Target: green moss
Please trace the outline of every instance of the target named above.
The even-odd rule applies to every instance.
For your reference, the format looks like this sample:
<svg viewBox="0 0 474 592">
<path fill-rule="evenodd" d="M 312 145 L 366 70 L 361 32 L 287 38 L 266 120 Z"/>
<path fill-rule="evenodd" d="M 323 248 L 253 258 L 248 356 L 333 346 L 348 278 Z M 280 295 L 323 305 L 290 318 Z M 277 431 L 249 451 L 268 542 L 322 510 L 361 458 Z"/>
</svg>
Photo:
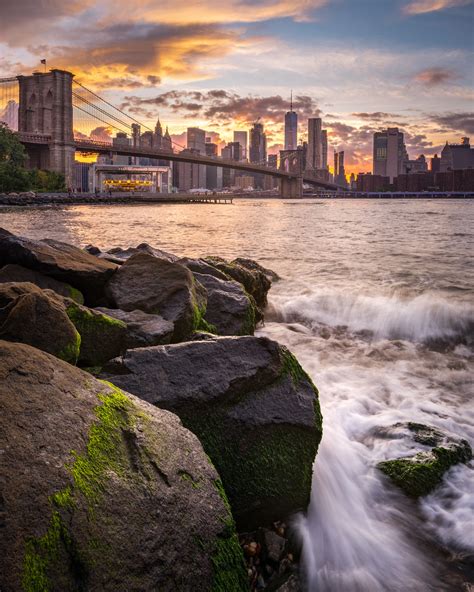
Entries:
<svg viewBox="0 0 474 592">
<path fill-rule="evenodd" d="M 54 511 L 47 532 L 41 537 L 29 539 L 25 546 L 22 585 L 24 592 L 48 592 L 53 588 L 48 573 L 49 568 L 57 562 L 61 561 L 61 555 L 67 554 L 69 568 L 72 573 L 73 578 L 85 581 L 87 577 L 87 572 L 78 552 L 74 541 L 70 535 L 58 511 Z"/>
<path fill-rule="evenodd" d="M 304 370 L 300 364 L 295 356 L 285 347 L 281 345 L 280 352 L 281 360 L 282 364 L 281 375 L 284 376 L 290 376 L 296 386 L 303 380 L 308 380 L 313 386 L 317 394 L 317 390 L 308 374 Z"/>
<path fill-rule="evenodd" d="M 112 389 L 112 393 L 97 395 L 103 404 L 95 408 L 95 413 L 99 421 L 93 424 L 90 428 L 86 454 L 80 455 L 74 452 L 75 460 L 68 468 L 73 476 L 75 486 L 91 503 L 96 502 L 103 490 L 103 484 L 106 477 L 106 471 L 110 469 L 118 473 L 122 472 L 121 430 L 131 429 L 133 421 L 132 412 L 133 406 L 129 398 L 119 389 L 110 383 L 105 383 Z"/>
<path fill-rule="evenodd" d="M 249 589 L 245 568 L 242 551 L 237 538 L 235 523 L 231 511 L 230 505 L 221 480 L 219 479 L 213 481 L 214 486 L 222 500 L 226 510 L 226 514 L 222 517 L 223 529 L 212 550 L 211 559 L 213 566 L 213 580 L 211 590 L 212 592 L 245 591 Z"/>
<path fill-rule="evenodd" d="M 194 489 L 197 489 L 201 488 L 202 484 L 198 481 L 194 480 L 193 478 L 188 472 L 184 471 L 179 471 L 180 476 L 183 481 L 189 482 Z"/>
<path fill-rule="evenodd" d="M 69 318 L 81 335 L 84 333 L 93 333 L 98 334 L 112 327 L 118 327 L 125 330 L 127 326 L 123 321 L 113 318 L 101 313 L 93 312 L 84 307 L 73 305 L 69 305 L 66 310 L 66 312 Z"/>
<path fill-rule="evenodd" d="M 256 499 L 265 501 L 264 505 L 255 509 L 255 515 L 259 514 L 264 521 L 266 507 L 274 514 L 275 506 L 280 507 L 282 516 L 298 507 L 304 508 L 309 501 L 312 477 L 312 468 L 320 438 L 322 432 L 278 425 L 263 427 L 257 432 L 253 430 L 246 434 L 240 430 L 236 433 L 231 422 L 227 421 L 225 411 L 213 410 L 201 414 L 191 413 L 181 416 L 184 425 L 197 435 L 220 475 L 235 516 L 248 515 L 249 508 L 254 507 Z"/>
<path fill-rule="evenodd" d="M 68 559 L 66 564 L 63 557 L 61 565 L 68 565 L 73 579 L 83 583 L 87 576 L 87 571 L 74 542 L 67 530 L 60 512 L 73 512 L 76 506 L 76 496 L 81 494 L 86 498 L 90 509 L 99 501 L 109 470 L 122 473 L 123 451 L 121 445 L 121 429 L 131 429 L 138 414 L 134 412 L 133 404 L 116 386 L 103 382 L 111 389 L 107 393 L 97 395 L 102 404 L 94 409 L 98 421 L 90 427 L 86 452 L 81 455 L 73 452 L 74 462 L 67 467 L 73 478 L 73 484 L 51 495 L 49 500 L 53 509 L 51 520 L 47 532 L 43 536 L 29 539 L 26 543 L 23 567 L 23 588 L 25 592 L 49 592 L 52 588 L 47 570 L 66 553 Z"/>
<path fill-rule="evenodd" d="M 431 452 L 420 452 L 413 457 L 396 459 L 382 462 L 378 464 L 378 468 L 388 476 L 398 486 L 406 493 L 413 497 L 419 497 L 429 494 L 437 486 L 441 483 L 444 474 L 453 464 L 462 461 L 460 450 L 441 447 L 433 448 Z"/>
<path fill-rule="evenodd" d="M 238 335 L 253 335 L 255 330 L 256 322 L 256 313 L 255 306 L 252 301 L 252 300 L 247 293 L 248 301 L 248 306 L 243 324 L 241 329 Z"/>
<path fill-rule="evenodd" d="M 81 337 L 80 333 L 76 330 L 74 339 L 71 343 L 66 346 L 59 352 L 58 351 L 57 357 L 65 361 L 74 365 L 77 363 L 80 353 L 81 341 Z"/>
<path fill-rule="evenodd" d="M 84 304 L 84 299 L 83 295 L 80 291 L 73 287 L 68 285 L 69 293 L 69 297 L 73 300 L 82 305 Z"/>
<path fill-rule="evenodd" d="M 73 499 L 72 490 L 70 486 L 69 486 L 64 489 L 54 494 L 50 497 L 50 501 L 54 504 L 53 505 L 59 508 L 68 508 L 73 507 L 74 503 Z"/>
</svg>

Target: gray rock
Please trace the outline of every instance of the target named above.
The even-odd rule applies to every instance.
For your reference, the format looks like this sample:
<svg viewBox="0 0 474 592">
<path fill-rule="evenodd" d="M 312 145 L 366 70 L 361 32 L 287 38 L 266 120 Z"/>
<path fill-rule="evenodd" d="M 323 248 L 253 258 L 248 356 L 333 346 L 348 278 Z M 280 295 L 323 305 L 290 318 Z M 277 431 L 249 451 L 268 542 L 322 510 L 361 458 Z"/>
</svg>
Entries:
<svg viewBox="0 0 474 592">
<path fill-rule="evenodd" d="M 124 249 L 118 247 L 110 249 L 107 251 L 106 255 L 111 255 L 115 258 L 124 261 L 128 259 L 132 256 L 138 253 L 145 253 L 153 256 L 157 258 L 166 260 L 170 262 L 176 262 L 179 258 L 175 255 L 153 247 L 146 243 L 142 243 L 136 247 L 131 247 Z"/>
<path fill-rule="evenodd" d="M 111 316 L 79 304 L 69 299 L 64 299 L 63 304 L 67 315 L 81 336 L 79 363 L 83 366 L 100 366 L 107 361 L 121 354 L 126 349 L 127 327 L 125 323 Z"/>
<path fill-rule="evenodd" d="M 225 503 L 218 475 L 206 457 L 196 437 L 182 426 L 177 417 L 94 379 L 88 374 L 36 349 L 23 345 L 0 342 L 0 395 L 2 403 L 0 418 L 0 470 L 2 477 L 2 520 L 0 588 L 6 592 L 21 590 L 48 590 L 55 592 L 70 590 L 99 590 L 103 592 L 177 592 L 209 592 L 216 590 L 248 591 L 241 553 L 232 520 Z"/>
<path fill-rule="evenodd" d="M 66 359 L 72 363 L 78 362 L 86 366 L 100 366 L 105 362 L 121 354 L 125 348 L 126 325 L 118 320 L 82 305 L 69 298 L 65 298 L 51 290 L 42 290 L 32 283 L 25 282 L 21 283 L 0 283 L 0 322 L 5 321 L 7 308 L 1 308 L 10 305 L 23 295 L 34 295 L 49 300 L 53 309 L 61 311 L 61 316 L 57 318 L 58 327 L 63 327 L 65 322 L 60 319 L 66 317 L 79 334 L 73 333 L 78 338 L 77 347 L 79 355 L 74 358 L 68 350 L 57 349 L 51 344 L 52 349 L 46 349 L 40 345 L 40 341 L 33 342 L 25 337 L 30 333 L 39 337 L 44 331 L 44 338 L 51 341 L 58 340 L 58 346 L 63 343 L 54 325 L 52 316 L 43 316 L 31 312 L 27 322 L 25 316 L 23 328 L 18 322 L 11 326 L 8 333 L 9 339 L 27 343 L 56 354 L 62 359 Z M 66 335 L 70 338 L 70 334 L 64 329 Z M 52 324 L 48 327 L 47 320 Z"/>
<path fill-rule="evenodd" d="M 222 335 L 253 335 L 255 328 L 255 307 L 242 285 L 235 281 L 224 281 L 215 277 L 194 272 L 194 277 L 207 289 L 207 305 L 204 317 L 205 321 L 210 324 L 210 328 L 217 334 Z"/>
<path fill-rule="evenodd" d="M 85 303 L 82 295 L 79 291 L 68 284 L 58 281 L 53 278 L 44 275 L 36 271 L 14 264 L 8 264 L 0 269 L 0 283 L 15 282 L 29 282 L 34 284 L 43 289 L 50 289 L 62 296 L 71 298 L 81 304 Z"/>
<path fill-rule="evenodd" d="M 232 263 L 236 263 L 249 270 L 253 271 L 257 271 L 263 273 L 267 277 L 270 282 L 277 281 L 281 279 L 279 275 L 275 272 L 269 269 L 264 267 L 257 262 L 251 259 L 239 257 L 233 260 Z"/>
<path fill-rule="evenodd" d="M 150 314 L 157 314 L 174 324 L 173 341 L 179 341 L 186 338 L 195 329 L 199 329 L 201 318 L 205 311 L 206 305 L 206 297 L 204 288 L 195 281 L 191 272 L 184 266 L 161 259 L 145 253 L 139 253 L 128 259 L 111 279 L 106 288 L 106 293 L 113 307 L 126 311 L 140 310 Z"/>
<path fill-rule="evenodd" d="M 287 349 L 266 338 L 246 337 L 218 337 L 207 340 L 129 350 L 122 358 L 114 360 L 105 366 L 101 377 L 109 380 L 149 402 L 178 414 L 185 425 L 198 436 L 221 476 L 239 526 L 243 530 L 251 530 L 284 517 L 307 506 L 311 489 L 312 467 L 322 431 L 317 390 L 296 360 Z"/>
<path fill-rule="evenodd" d="M 125 323 L 127 328 L 126 330 L 125 345 L 126 349 L 166 344 L 170 343 L 173 336 L 174 328 L 173 323 L 164 319 L 158 315 L 149 314 L 139 310 L 127 312 L 119 309 L 97 308 L 95 310 Z"/>
<path fill-rule="evenodd" d="M 258 536 L 261 542 L 263 555 L 265 560 L 269 560 L 275 564 L 279 562 L 282 557 L 286 544 L 286 539 L 280 536 L 275 532 L 265 528 L 259 529 Z"/>
<path fill-rule="evenodd" d="M 8 234 L 0 233 L 0 266 L 15 264 L 34 270 L 68 284 L 81 291 L 87 304 L 92 305 L 99 303 L 102 297 L 105 284 L 115 272 L 117 266 L 107 261 L 98 258 L 72 245 L 49 239 L 37 241 Z"/>
<path fill-rule="evenodd" d="M 247 292 L 254 298 L 257 305 L 262 312 L 267 304 L 267 294 L 271 286 L 271 282 L 263 272 L 256 268 L 252 269 L 235 262 L 230 263 L 219 257 L 206 257 L 205 261 L 215 267 L 243 285 Z"/>
<path fill-rule="evenodd" d="M 178 264 L 179 263 L 185 266 L 189 269 L 194 273 L 210 275 L 219 279 L 226 281 L 233 279 L 228 275 L 221 271 L 201 258 L 195 259 L 186 257 L 178 260 Z"/>
<path fill-rule="evenodd" d="M 446 471 L 453 465 L 470 461 L 472 457 L 472 449 L 466 440 L 444 433 L 434 427 L 412 422 L 397 424 L 379 431 L 379 435 L 386 437 L 408 437 L 421 446 L 415 447 L 412 455 L 383 461 L 378 464 L 378 468 L 409 496 L 416 497 L 427 495 L 440 484 Z"/>
<path fill-rule="evenodd" d="M 79 356 L 81 339 L 76 329 L 69 319 L 61 303 L 54 297 L 55 293 L 43 291 L 30 284 L 25 284 L 37 289 L 19 295 L 0 311 L 0 339 L 27 344 L 49 353 L 65 361 L 75 364 Z"/>
</svg>

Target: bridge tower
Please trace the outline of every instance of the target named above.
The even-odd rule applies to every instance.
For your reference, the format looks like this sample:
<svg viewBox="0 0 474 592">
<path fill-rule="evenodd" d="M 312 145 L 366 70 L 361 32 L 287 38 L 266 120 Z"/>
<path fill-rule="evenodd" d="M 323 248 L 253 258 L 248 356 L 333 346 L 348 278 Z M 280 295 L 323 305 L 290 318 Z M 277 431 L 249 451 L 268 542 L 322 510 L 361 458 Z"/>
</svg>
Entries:
<svg viewBox="0 0 474 592">
<path fill-rule="evenodd" d="M 303 194 L 303 157 L 302 150 L 296 149 L 298 150 L 284 150 L 280 151 L 280 169 L 286 172 L 294 174 L 294 177 L 285 177 L 280 179 L 280 193 L 283 198 L 300 198 Z"/>
<path fill-rule="evenodd" d="M 23 138 L 28 157 L 28 163 L 31 168 L 41 168 L 64 174 L 67 187 L 72 184 L 74 156 L 72 89 L 73 74 L 63 70 L 53 69 L 47 73 L 41 73 L 37 72 L 28 76 L 18 76 L 19 86 L 19 107 L 18 130 Z"/>
</svg>

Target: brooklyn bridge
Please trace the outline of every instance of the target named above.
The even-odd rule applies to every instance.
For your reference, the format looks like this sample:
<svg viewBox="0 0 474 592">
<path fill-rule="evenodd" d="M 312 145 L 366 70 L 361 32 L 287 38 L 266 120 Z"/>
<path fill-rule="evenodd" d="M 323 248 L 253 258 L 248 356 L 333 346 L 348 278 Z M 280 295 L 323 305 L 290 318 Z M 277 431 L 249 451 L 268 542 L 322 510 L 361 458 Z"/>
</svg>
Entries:
<svg viewBox="0 0 474 592">
<path fill-rule="evenodd" d="M 8 126 L 14 130 L 25 147 L 28 157 L 28 167 L 62 172 L 69 187 L 72 181 L 75 153 L 118 155 L 159 159 L 172 162 L 182 162 L 237 170 L 253 175 L 267 175 L 279 179 L 281 197 L 301 197 L 304 183 L 327 190 L 340 190 L 340 186 L 320 180 L 310 171 L 304 171 L 299 151 L 288 154 L 281 160 L 279 168 L 272 168 L 266 163 L 252 163 L 205 155 L 188 150 L 172 142 L 170 147 L 159 148 L 140 145 L 138 130 L 152 130 L 146 125 L 75 80 L 71 72 L 52 68 L 49 72 L 0 79 L 0 106 L 4 106 L 2 118 Z M 112 137 L 99 141 L 79 130 L 93 129 L 94 125 L 125 134 L 132 139 L 132 145 L 112 142 Z"/>
</svg>

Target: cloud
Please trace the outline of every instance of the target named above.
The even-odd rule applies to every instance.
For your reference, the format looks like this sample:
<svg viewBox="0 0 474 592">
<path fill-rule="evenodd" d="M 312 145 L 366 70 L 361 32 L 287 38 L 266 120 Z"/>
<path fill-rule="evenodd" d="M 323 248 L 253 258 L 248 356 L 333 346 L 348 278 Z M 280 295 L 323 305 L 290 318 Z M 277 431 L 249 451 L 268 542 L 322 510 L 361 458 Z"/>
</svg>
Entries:
<svg viewBox="0 0 474 592">
<path fill-rule="evenodd" d="M 419 72 L 413 76 L 413 80 L 426 86 L 430 87 L 442 84 L 458 77 L 455 72 L 446 68 L 438 67 L 434 67 L 426 69 Z"/>
<path fill-rule="evenodd" d="M 223 125 L 234 121 L 238 125 L 251 125 L 257 118 L 261 117 L 264 124 L 282 126 L 285 114 L 290 109 L 289 100 L 280 95 L 260 96 L 249 95 L 243 96 L 237 93 L 220 89 L 205 91 L 170 91 L 151 98 L 144 98 L 137 96 L 126 96 L 120 107 L 138 115 L 155 115 L 159 108 L 167 108 L 185 118 L 200 116 L 211 124 Z M 321 112 L 314 98 L 307 95 L 296 95 L 293 100 L 293 106 L 300 116 L 300 122 L 311 116 L 319 116 Z"/>
<path fill-rule="evenodd" d="M 352 116 L 356 117 L 363 120 L 378 121 L 382 121 L 393 118 L 399 118 L 404 116 L 396 114 L 389 113 L 383 112 L 377 111 L 379 112 L 370 112 L 372 113 L 364 112 L 352 113 Z"/>
<path fill-rule="evenodd" d="M 412 0 L 403 7 L 403 13 L 410 15 L 416 15 L 439 11 L 455 7 L 463 6 L 471 4 L 473 0 Z"/>
<path fill-rule="evenodd" d="M 101 141 L 109 141 L 112 135 L 112 129 L 108 127 L 104 126 L 99 126 L 94 129 L 90 132 L 89 137 L 94 140 Z"/>
<path fill-rule="evenodd" d="M 459 113 L 454 113 L 434 114 L 430 116 L 431 121 L 436 123 L 446 130 L 470 134 L 474 134 L 474 112 L 463 112 Z"/>
</svg>

